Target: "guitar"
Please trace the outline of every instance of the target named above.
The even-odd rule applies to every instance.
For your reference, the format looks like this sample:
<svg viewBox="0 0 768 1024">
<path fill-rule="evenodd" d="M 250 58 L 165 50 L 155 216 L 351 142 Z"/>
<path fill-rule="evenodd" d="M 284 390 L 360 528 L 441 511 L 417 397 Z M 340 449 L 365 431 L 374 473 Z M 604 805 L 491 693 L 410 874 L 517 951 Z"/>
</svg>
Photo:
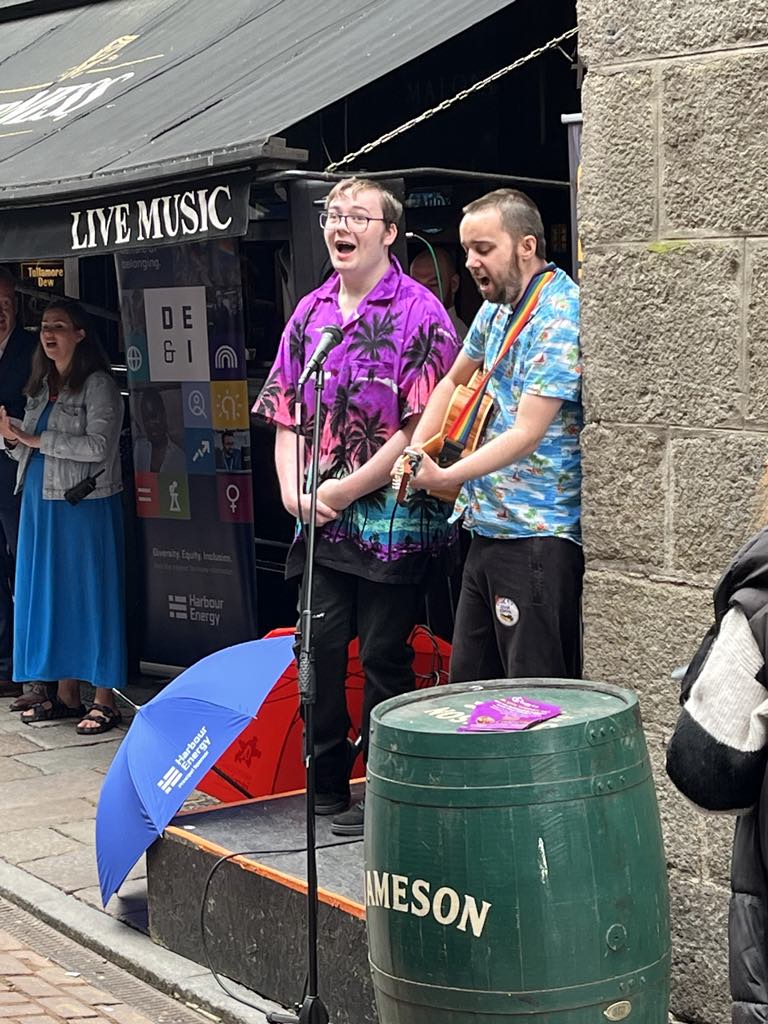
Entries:
<svg viewBox="0 0 768 1024">
<path fill-rule="evenodd" d="M 467 439 L 463 446 L 447 437 L 453 426 L 475 392 L 482 374 L 480 370 L 476 370 L 468 384 L 457 386 L 447 408 L 440 431 L 419 446 L 421 450 L 435 460 L 441 468 L 446 468 L 477 449 L 482 442 L 482 437 L 491 415 L 494 403 L 490 395 L 484 394 Z M 407 504 L 411 489 L 410 485 L 414 469 L 418 464 L 418 455 L 409 455 L 407 449 L 400 461 L 401 472 L 394 474 L 392 487 L 397 491 L 397 503 Z M 453 504 L 462 488 L 459 484 L 454 488 L 426 492 L 440 500 Z"/>
</svg>

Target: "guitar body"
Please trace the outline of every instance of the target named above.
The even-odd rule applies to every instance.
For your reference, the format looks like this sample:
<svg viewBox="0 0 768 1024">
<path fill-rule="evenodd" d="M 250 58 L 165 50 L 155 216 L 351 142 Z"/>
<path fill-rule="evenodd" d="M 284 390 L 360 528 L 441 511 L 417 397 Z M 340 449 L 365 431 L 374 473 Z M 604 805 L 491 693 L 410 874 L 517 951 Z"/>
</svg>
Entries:
<svg viewBox="0 0 768 1024">
<path fill-rule="evenodd" d="M 516 305 L 504 339 L 493 364 L 484 376 L 478 368 L 467 385 L 461 385 L 456 388 L 450 402 L 440 431 L 420 447 L 443 468 L 449 466 L 477 449 L 480 443 L 494 404 L 487 394 L 483 394 L 464 446 L 448 436 L 454 424 L 472 399 L 478 395 L 483 386 L 508 355 L 531 316 L 546 285 L 555 278 L 556 268 L 551 263 L 541 272 L 533 275 Z M 406 453 L 401 459 L 402 475 L 393 477 L 393 486 L 397 491 L 397 501 L 406 503 L 410 476 L 413 472 L 412 462 L 418 472 L 418 453 L 410 453 L 406 448 Z M 455 502 L 461 487 L 447 491 L 427 491 L 430 495 L 450 503 Z"/>
<path fill-rule="evenodd" d="M 466 445 L 460 453 L 445 447 L 445 440 L 462 411 L 475 392 L 480 371 L 476 371 L 468 385 L 459 385 L 455 390 L 445 414 L 440 431 L 421 445 L 421 449 L 442 467 L 446 467 L 476 450 L 481 444 L 483 435 L 493 408 L 493 400 L 487 393 L 482 397 L 478 413 L 472 425 Z M 406 503 L 411 473 L 410 460 L 404 456 L 402 477 L 399 483 L 397 500 L 401 503 Z M 462 488 L 458 485 L 455 489 L 432 491 L 426 493 L 443 501 L 453 504 Z"/>
</svg>

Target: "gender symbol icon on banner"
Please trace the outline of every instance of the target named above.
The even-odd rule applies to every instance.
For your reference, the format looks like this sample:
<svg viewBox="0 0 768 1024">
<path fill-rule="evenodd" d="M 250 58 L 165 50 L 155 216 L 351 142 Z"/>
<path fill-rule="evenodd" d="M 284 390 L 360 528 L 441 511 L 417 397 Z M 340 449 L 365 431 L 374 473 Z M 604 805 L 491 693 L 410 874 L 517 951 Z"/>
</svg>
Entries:
<svg viewBox="0 0 768 1024">
<path fill-rule="evenodd" d="M 253 523 L 253 500 L 250 479 L 225 473 L 217 473 L 217 480 L 219 517 L 222 522 Z"/>
<path fill-rule="evenodd" d="M 229 484 L 226 489 L 226 497 L 229 502 L 231 512 L 235 514 L 237 510 L 237 504 L 240 498 L 240 490 L 238 486 L 234 484 Z"/>
</svg>

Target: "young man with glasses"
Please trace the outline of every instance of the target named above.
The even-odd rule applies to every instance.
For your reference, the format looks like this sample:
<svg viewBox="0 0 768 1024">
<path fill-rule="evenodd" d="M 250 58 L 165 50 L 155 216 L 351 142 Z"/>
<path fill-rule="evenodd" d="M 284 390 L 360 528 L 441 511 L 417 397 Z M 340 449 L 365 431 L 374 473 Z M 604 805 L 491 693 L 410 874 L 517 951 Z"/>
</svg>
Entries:
<svg viewBox="0 0 768 1024">
<path fill-rule="evenodd" d="M 374 181 L 351 178 L 337 183 L 329 194 L 320 222 L 334 271 L 327 282 L 299 302 L 286 327 L 272 371 L 253 410 L 277 426 L 275 459 L 284 507 L 304 520 L 309 514 L 309 495 L 297 493 L 297 444 L 293 426 L 298 380 L 327 326 L 338 326 L 344 339 L 326 358 L 317 513 L 318 534 L 313 602 L 313 635 L 317 683 L 316 736 L 318 813 L 338 815 L 331 826 L 336 834 L 353 835 L 363 832 L 363 805 L 349 806 L 350 752 L 345 688 L 348 644 L 357 634 L 365 677 L 362 729 L 363 756 L 367 755 L 369 713 L 380 701 L 413 688 L 412 651 L 407 639 L 420 614 L 426 574 L 441 565 L 453 535 L 447 523 L 448 507 L 428 497 L 407 508 L 397 504 L 390 480 L 391 464 L 409 442 L 431 392 L 452 365 L 460 345 L 443 305 L 426 289 L 407 276 L 389 250 L 396 237 L 403 206 L 393 194 Z M 303 392 L 307 408 L 300 444 L 302 488 L 306 486 L 315 395 L 310 385 Z M 299 532 L 289 555 L 286 576 L 295 579 L 304 569 L 304 538 Z"/>
</svg>

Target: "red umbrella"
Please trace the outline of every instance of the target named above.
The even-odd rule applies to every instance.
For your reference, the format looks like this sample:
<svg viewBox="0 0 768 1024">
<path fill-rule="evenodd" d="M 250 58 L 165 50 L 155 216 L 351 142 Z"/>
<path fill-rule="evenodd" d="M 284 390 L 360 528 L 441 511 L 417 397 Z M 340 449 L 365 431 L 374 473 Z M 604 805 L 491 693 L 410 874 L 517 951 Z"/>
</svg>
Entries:
<svg viewBox="0 0 768 1024">
<path fill-rule="evenodd" d="M 294 661 L 276 683 L 264 701 L 256 719 L 243 731 L 198 785 L 198 789 L 226 803 L 237 801 L 245 797 L 257 797 L 304 789 L 305 772 L 302 754 L 302 723 L 299 712 L 297 669 Z M 414 667 L 417 688 L 424 688 L 446 682 L 451 648 L 447 642 L 433 635 L 426 626 L 417 625 L 409 638 L 415 652 Z M 347 704 L 352 725 L 349 736 L 354 742 L 358 737 L 362 711 L 364 676 L 359 657 L 359 646 L 356 638 L 350 645 L 347 684 Z M 353 768 L 353 778 L 364 775 L 362 760 L 359 756 Z M 267 636 L 289 635 L 294 632 L 292 628 L 272 630 Z"/>
</svg>

